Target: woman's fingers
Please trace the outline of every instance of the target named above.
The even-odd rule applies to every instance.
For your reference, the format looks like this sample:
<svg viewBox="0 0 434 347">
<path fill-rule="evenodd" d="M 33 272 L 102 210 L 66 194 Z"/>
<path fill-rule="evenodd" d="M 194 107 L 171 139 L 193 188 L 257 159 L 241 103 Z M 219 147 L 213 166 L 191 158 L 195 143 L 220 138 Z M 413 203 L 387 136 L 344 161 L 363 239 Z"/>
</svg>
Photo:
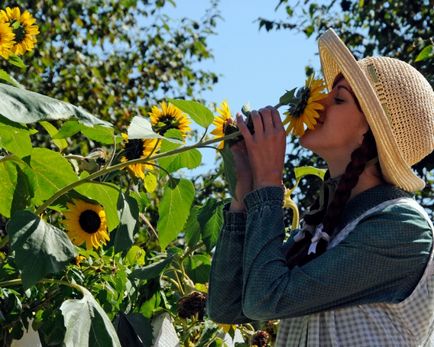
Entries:
<svg viewBox="0 0 434 347">
<path fill-rule="evenodd" d="M 261 115 L 263 123 L 264 131 L 264 133 L 269 135 L 273 133 L 274 131 L 274 126 L 272 117 L 272 113 L 270 109 L 266 108 L 263 108 L 259 110 L 259 114 Z"/>
<path fill-rule="evenodd" d="M 279 113 L 277 109 L 271 106 L 267 106 L 267 109 L 269 109 L 271 113 L 274 126 L 277 130 L 280 130 L 280 128 L 283 128 L 283 124 Z"/>
<path fill-rule="evenodd" d="M 250 143 L 253 141 L 252 136 L 252 135 L 247 127 L 247 126 L 244 120 L 240 114 L 237 114 L 237 125 L 246 143 Z"/>
<path fill-rule="evenodd" d="M 253 110 L 252 112 L 251 110 L 250 116 L 252 120 L 256 136 L 261 136 L 264 132 L 264 126 L 262 118 L 259 112 L 255 110 Z"/>
</svg>

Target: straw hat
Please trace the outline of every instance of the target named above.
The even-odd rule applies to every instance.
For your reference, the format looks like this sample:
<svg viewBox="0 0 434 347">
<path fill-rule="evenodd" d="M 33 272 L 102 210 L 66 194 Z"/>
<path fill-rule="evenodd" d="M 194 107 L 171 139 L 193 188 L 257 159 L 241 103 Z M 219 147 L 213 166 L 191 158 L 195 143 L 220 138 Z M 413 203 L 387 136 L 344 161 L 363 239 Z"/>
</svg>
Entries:
<svg viewBox="0 0 434 347">
<path fill-rule="evenodd" d="M 329 91 L 336 77 L 341 72 L 353 89 L 375 138 L 381 167 L 385 180 L 407 191 L 415 191 L 423 188 L 426 184 L 412 171 L 411 167 L 433 151 L 434 147 L 434 91 L 428 82 L 418 71 L 408 64 L 397 59 L 382 57 L 370 57 L 357 61 L 342 41 L 333 30 L 329 29 L 319 38 L 319 51 L 324 78 Z"/>
</svg>

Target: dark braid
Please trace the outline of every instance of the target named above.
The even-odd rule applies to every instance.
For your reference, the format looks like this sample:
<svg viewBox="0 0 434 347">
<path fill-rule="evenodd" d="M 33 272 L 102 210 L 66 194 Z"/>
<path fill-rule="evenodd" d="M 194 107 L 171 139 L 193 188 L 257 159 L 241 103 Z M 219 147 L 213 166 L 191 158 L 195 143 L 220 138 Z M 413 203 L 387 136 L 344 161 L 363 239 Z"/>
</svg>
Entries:
<svg viewBox="0 0 434 347">
<path fill-rule="evenodd" d="M 339 220 L 345 206 L 351 194 L 352 189 L 357 185 L 360 176 L 364 170 L 367 162 L 377 156 L 377 152 L 374 138 L 370 129 L 364 136 L 363 142 L 361 146 L 352 152 L 351 156 L 351 160 L 347 166 L 344 174 L 338 184 L 334 197 L 327 210 L 327 212 L 323 222 L 324 230 L 331 235 Z"/>
<path fill-rule="evenodd" d="M 350 197 L 352 189 L 357 185 L 360 175 L 364 171 L 367 162 L 377 156 L 377 152 L 374 138 L 370 129 L 364 136 L 361 146 L 352 152 L 350 161 L 345 170 L 339 182 L 332 200 L 326 210 L 325 216 L 322 220 L 323 226 L 323 231 L 327 233 L 332 237 L 335 229 L 340 220 L 342 213 L 347 202 Z M 303 240 L 296 242 L 291 246 L 286 255 L 288 267 L 291 268 L 297 265 L 301 266 L 325 252 L 327 248 L 328 242 L 321 238 L 317 245 L 316 252 L 308 255 L 308 249 L 310 245 L 313 234 L 307 231 Z M 308 224 L 311 220 L 305 220 Z"/>
</svg>

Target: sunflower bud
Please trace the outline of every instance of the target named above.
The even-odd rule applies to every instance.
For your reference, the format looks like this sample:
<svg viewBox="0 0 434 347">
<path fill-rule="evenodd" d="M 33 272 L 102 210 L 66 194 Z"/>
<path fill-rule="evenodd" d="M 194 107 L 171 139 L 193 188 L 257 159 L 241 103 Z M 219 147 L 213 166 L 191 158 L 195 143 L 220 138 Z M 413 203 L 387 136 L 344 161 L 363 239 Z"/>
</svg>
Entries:
<svg viewBox="0 0 434 347">
<path fill-rule="evenodd" d="M 203 320 L 203 317 L 205 312 L 205 308 L 207 297 L 205 293 L 199 292 L 193 292 L 188 295 L 181 298 L 178 302 L 177 312 L 179 317 L 186 319 L 198 314 L 199 320 Z"/>
<path fill-rule="evenodd" d="M 268 346 L 269 337 L 270 337 L 268 333 L 266 331 L 258 330 L 253 336 L 251 342 L 251 346 L 264 347 Z"/>
<path fill-rule="evenodd" d="M 225 136 L 233 133 L 239 131 L 239 130 L 238 126 L 234 123 L 230 123 L 225 126 L 224 130 L 224 134 Z M 247 111 L 246 125 L 249 130 L 251 134 L 254 134 L 254 128 L 252 119 L 250 115 L 250 111 Z M 229 145 L 231 146 L 236 143 L 244 139 L 243 138 L 243 137 L 244 136 L 240 135 L 235 138 L 228 140 L 227 140 Z M 243 108 L 244 110 L 244 105 Z"/>
</svg>

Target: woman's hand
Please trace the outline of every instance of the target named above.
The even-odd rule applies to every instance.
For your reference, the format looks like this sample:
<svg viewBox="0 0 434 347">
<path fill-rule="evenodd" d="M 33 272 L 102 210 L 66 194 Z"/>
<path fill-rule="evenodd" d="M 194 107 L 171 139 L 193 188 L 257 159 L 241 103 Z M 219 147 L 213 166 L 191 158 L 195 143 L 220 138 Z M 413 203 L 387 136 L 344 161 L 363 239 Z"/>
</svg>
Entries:
<svg viewBox="0 0 434 347">
<path fill-rule="evenodd" d="M 251 114 L 255 132 L 251 134 L 241 116 L 237 117 L 237 124 L 244 139 L 247 150 L 250 165 L 253 176 L 253 189 L 257 189 L 268 186 L 281 186 L 283 173 L 286 144 L 286 135 L 279 113 L 275 108 L 269 106 L 258 111 L 252 111 Z"/>
<path fill-rule="evenodd" d="M 232 145 L 231 150 L 233 155 L 235 166 L 236 175 L 236 179 L 235 198 L 231 201 L 230 211 L 236 212 L 240 212 L 245 211 L 245 206 L 243 202 L 244 196 L 248 193 L 253 190 L 253 178 L 250 165 L 246 147 L 244 140 L 242 140 Z"/>
</svg>

